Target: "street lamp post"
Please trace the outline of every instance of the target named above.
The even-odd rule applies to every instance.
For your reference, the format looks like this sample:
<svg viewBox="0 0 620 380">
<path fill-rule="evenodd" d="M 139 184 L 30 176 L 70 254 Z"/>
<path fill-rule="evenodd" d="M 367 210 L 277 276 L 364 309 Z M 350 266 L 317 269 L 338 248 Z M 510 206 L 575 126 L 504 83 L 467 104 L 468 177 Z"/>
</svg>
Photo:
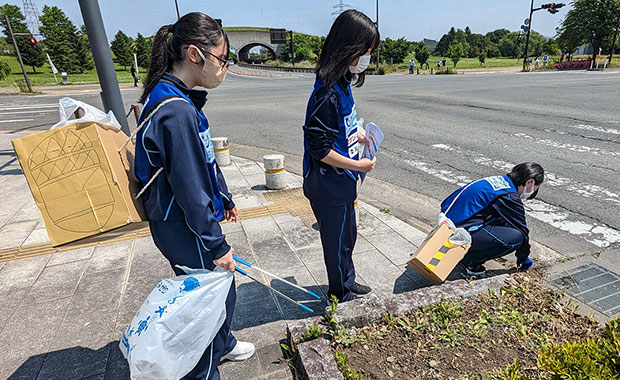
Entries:
<svg viewBox="0 0 620 380">
<path fill-rule="evenodd" d="M 377 54 L 376 74 L 378 74 L 378 71 L 380 63 L 380 40 L 376 50 Z M 377 32 L 379 29 L 379 0 L 376 0 L 376 22 Z"/>
<path fill-rule="evenodd" d="M 116 118 L 121 125 L 122 129 L 126 134 L 130 134 L 129 127 L 125 113 L 123 102 L 105 30 L 98 2 L 97 0 L 79 0 L 79 4 L 83 18 L 87 33 L 100 84 L 102 90 L 101 95 L 105 111 L 112 110 Z"/>
</svg>

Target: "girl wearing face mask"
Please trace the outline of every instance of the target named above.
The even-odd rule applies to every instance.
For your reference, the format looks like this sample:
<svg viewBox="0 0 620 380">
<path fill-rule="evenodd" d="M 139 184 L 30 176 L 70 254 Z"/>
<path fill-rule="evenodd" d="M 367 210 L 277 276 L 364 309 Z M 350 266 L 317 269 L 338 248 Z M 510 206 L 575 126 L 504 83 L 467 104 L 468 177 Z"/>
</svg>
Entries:
<svg viewBox="0 0 620 380">
<path fill-rule="evenodd" d="M 352 254 L 357 236 L 354 203 L 356 197 L 356 185 L 360 172 L 369 172 L 375 167 L 376 159 L 359 159 L 359 144 L 366 144 L 363 134 L 359 132 L 357 112 L 351 91 L 351 83 L 358 88 L 364 84 L 364 72 L 369 65 L 371 52 L 375 50 L 380 40 L 379 33 L 374 23 L 360 11 L 348 10 L 337 17 L 326 39 L 316 70 L 316 81 L 308 103 L 304 131 L 304 157 L 303 161 L 304 181 L 304 194 L 309 200 L 319 225 L 324 258 L 329 280 L 329 296 L 334 295 L 341 301 L 349 301 L 357 296 L 370 292 L 370 288 L 356 282 Z"/>
<path fill-rule="evenodd" d="M 465 268 L 466 273 L 470 275 L 481 275 L 485 273 L 486 269 L 483 265 L 486 261 L 501 257 L 515 251 L 518 269 L 526 270 L 531 267 L 529 235 L 523 202 L 535 198 L 544 180 L 544 170 L 540 165 L 532 162 L 526 162 L 516 166 L 505 176 L 490 177 L 475 181 L 458 189 L 442 202 L 441 207 L 442 212 L 455 223 L 457 227 L 462 227 L 468 230 L 472 238 L 472 245 L 462 262 Z"/>
<path fill-rule="evenodd" d="M 238 212 L 220 169 L 216 163 L 208 122 L 202 110 L 207 100 L 207 91 L 195 87 L 215 88 L 223 81 L 227 71 L 229 48 L 227 36 L 216 21 L 203 13 L 190 13 L 179 19 L 175 24 L 161 27 L 154 39 L 150 68 L 141 102 L 144 106 L 139 122 L 151 115 L 150 121 L 137 133 L 136 144 L 135 173 L 145 190 L 141 197 L 149 222 L 154 242 L 169 262 L 177 275 L 185 274 L 176 265 L 213 270 L 217 266 L 234 272 L 233 250 L 227 242 L 218 222 L 224 219 L 238 222 Z M 221 360 L 244 360 L 253 355 L 254 347 L 251 343 L 237 342 L 230 332 L 236 295 L 234 281 L 226 301 L 226 321 L 194 369 L 183 379 L 219 379 L 218 365 Z"/>
</svg>

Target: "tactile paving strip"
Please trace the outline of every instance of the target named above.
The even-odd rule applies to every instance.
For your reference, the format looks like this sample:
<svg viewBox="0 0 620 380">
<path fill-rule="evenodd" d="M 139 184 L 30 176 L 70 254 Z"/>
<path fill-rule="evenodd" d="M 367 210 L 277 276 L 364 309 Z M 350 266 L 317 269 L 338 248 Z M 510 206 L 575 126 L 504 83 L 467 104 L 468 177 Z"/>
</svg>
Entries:
<svg viewBox="0 0 620 380">
<path fill-rule="evenodd" d="M 316 223 L 316 219 L 314 215 L 308 199 L 304 196 L 302 188 L 294 188 L 285 190 L 275 191 L 264 193 L 265 198 L 270 201 L 273 201 L 277 206 L 287 209 L 285 210 L 294 216 L 300 217 L 305 224 L 310 228 Z"/>
<path fill-rule="evenodd" d="M 572 296 L 608 316 L 614 316 L 620 313 L 620 275 L 617 274 L 595 264 L 587 264 L 571 270 L 567 275 L 552 280 L 551 283 L 558 288 L 563 290 Z"/>
<path fill-rule="evenodd" d="M 0 250 L 0 263 L 15 260 L 55 253 L 69 250 L 130 240 L 150 236 L 150 230 L 146 222 L 143 222 L 111 231 L 73 243 L 58 247 L 51 246 L 50 243 L 45 243 Z M 243 209 L 239 211 L 241 221 L 271 215 L 286 213 L 287 209 L 278 205 L 270 205 L 253 208 Z M 227 223 L 226 221 L 221 223 Z"/>
</svg>

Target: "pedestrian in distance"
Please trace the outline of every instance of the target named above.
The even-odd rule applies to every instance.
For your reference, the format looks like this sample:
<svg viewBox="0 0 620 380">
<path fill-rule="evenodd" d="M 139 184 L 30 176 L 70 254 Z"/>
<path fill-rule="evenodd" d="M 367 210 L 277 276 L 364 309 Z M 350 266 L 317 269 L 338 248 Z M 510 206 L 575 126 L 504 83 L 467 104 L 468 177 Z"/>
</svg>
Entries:
<svg viewBox="0 0 620 380">
<path fill-rule="evenodd" d="M 415 62 L 412 57 L 412 59 L 410 59 L 409 64 L 409 74 L 414 74 L 415 66 Z"/>
<path fill-rule="evenodd" d="M 304 194 L 309 200 L 319 226 L 324 259 L 329 279 L 329 295 L 337 297 L 339 301 L 348 301 L 371 291 L 370 287 L 357 283 L 352 255 L 357 235 L 354 203 L 357 196 L 357 183 L 360 172 L 370 172 L 376 164 L 376 159 L 360 158 L 358 144 L 367 144 L 364 134 L 359 131 L 357 112 L 351 89 L 352 85 L 359 88 L 364 84 L 365 72 L 370 62 L 371 53 L 376 49 L 380 41 L 379 32 L 373 21 L 364 14 L 355 10 L 348 10 L 339 15 L 334 22 L 326 39 L 315 71 L 316 81 L 308 102 L 304 127 L 303 184 Z"/>
<path fill-rule="evenodd" d="M 536 70 L 539 69 L 540 65 L 540 57 L 537 56 L 535 59 L 535 62 L 534 66 Z"/>
<path fill-rule="evenodd" d="M 446 65 L 446 60 L 445 56 L 442 60 L 442 66 L 445 67 Z"/>
<path fill-rule="evenodd" d="M 529 232 L 526 220 L 524 202 L 535 198 L 544 180 L 544 170 L 538 163 L 526 162 L 515 166 L 510 173 L 503 176 L 488 177 L 470 183 L 457 190 L 445 199 L 441 205 L 441 211 L 459 227 L 465 228 L 470 234 L 472 238 L 471 247 L 461 262 L 465 268 L 465 272 L 469 275 L 481 275 L 485 273 L 486 269 L 483 264 L 487 261 L 507 255 L 515 251 L 518 269 L 527 270 L 532 266 L 532 261 L 529 257 L 530 253 Z"/>
<path fill-rule="evenodd" d="M 177 275 L 186 274 L 175 265 L 213 270 L 218 266 L 234 273 L 233 250 L 226 241 L 219 224 L 223 220 L 238 222 L 239 215 L 222 173 L 216 162 L 208 121 L 202 110 L 207 100 L 207 91 L 195 87 L 210 89 L 218 87 L 225 78 L 228 66 L 229 44 L 227 36 L 217 21 L 202 13 L 188 13 L 173 24 L 161 27 L 154 38 L 150 67 L 141 101 L 144 105 L 140 121 L 154 112 L 146 127 L 138 132 L 136 142 L 135 174 L 144 188 L 150 182 L 141 197 L 149 222 L 153 241 L 168 261 Z M 218 367 L 221 360 L 246 360 L 254 354 L 254 346 L 250 343 L 237 341 L 230 331 L 236 296 L 234 280 L 226 298 L 226 318 L 221 328 L 195 367 L 183 379 L 220 380 Z"/>
<path fill-rule="evenodd" d="M 135 65 L 136 64 L 132 64 L 130 70 L 132 77 L 134 81 L 134 87 L 138 87 L 139 78 L 137 75 L 137 71 Z"/>
<path fill-rule="evenodd" d="M 437 65 L 437 69 L 439 70 L 441 66 L 442 61 L 440 60 L 438 60 Z"/>
<path fill-rule="evenodd" d="M 429 62 L 427 59 L 425 62 L 425 66 L 427 70 L 431 67 L 429 67 Z"/>
</svg>

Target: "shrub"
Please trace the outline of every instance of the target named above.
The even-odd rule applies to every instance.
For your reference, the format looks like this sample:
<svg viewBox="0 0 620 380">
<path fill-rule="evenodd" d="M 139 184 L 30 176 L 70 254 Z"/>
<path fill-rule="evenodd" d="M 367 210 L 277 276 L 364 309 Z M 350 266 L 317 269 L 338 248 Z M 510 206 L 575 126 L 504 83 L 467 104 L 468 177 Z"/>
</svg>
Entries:
<svg viewBox="0 0 620 380">
<path fill-rule="evenodd" d="M 438 75 L 446 75 L 457 74 L 457 72 L 454 68 L 446 67 L 439 70 L 437 70 L 435 74 Z"/>
<path fill-rule="evenodd" d="M 569 61 L 566 62 L 558 63 L 554 65 L 557 70 L 565 70 L 584 69 L 588 69 L 590 66 L 590 61 L 575 61 L 567 62 Z"/>
<path fill-rule="evenodd" d="M 538 361 L 538 365 L 551 373 L 554 379 L 610 379 L 620 377 L 620 317 L 607 324 L 603 334 L 599 338 L 567 342 L 559 344 L 553 344 L 541 351 Z"/>
<path fill-rule="evenodd" d="M 10 75 L 11 71 L 9 64 L 5 62 L 1 61 L 0 62 L 0 80 L 2 80 L 6 79 Z"/>
<path fill-rule="evenodd" d="M 385 66 L 380 66 L 378 70 L 377 71 L 377 75 L 384 75 L 386 74 L 386 70 Z"/>
</svg>

